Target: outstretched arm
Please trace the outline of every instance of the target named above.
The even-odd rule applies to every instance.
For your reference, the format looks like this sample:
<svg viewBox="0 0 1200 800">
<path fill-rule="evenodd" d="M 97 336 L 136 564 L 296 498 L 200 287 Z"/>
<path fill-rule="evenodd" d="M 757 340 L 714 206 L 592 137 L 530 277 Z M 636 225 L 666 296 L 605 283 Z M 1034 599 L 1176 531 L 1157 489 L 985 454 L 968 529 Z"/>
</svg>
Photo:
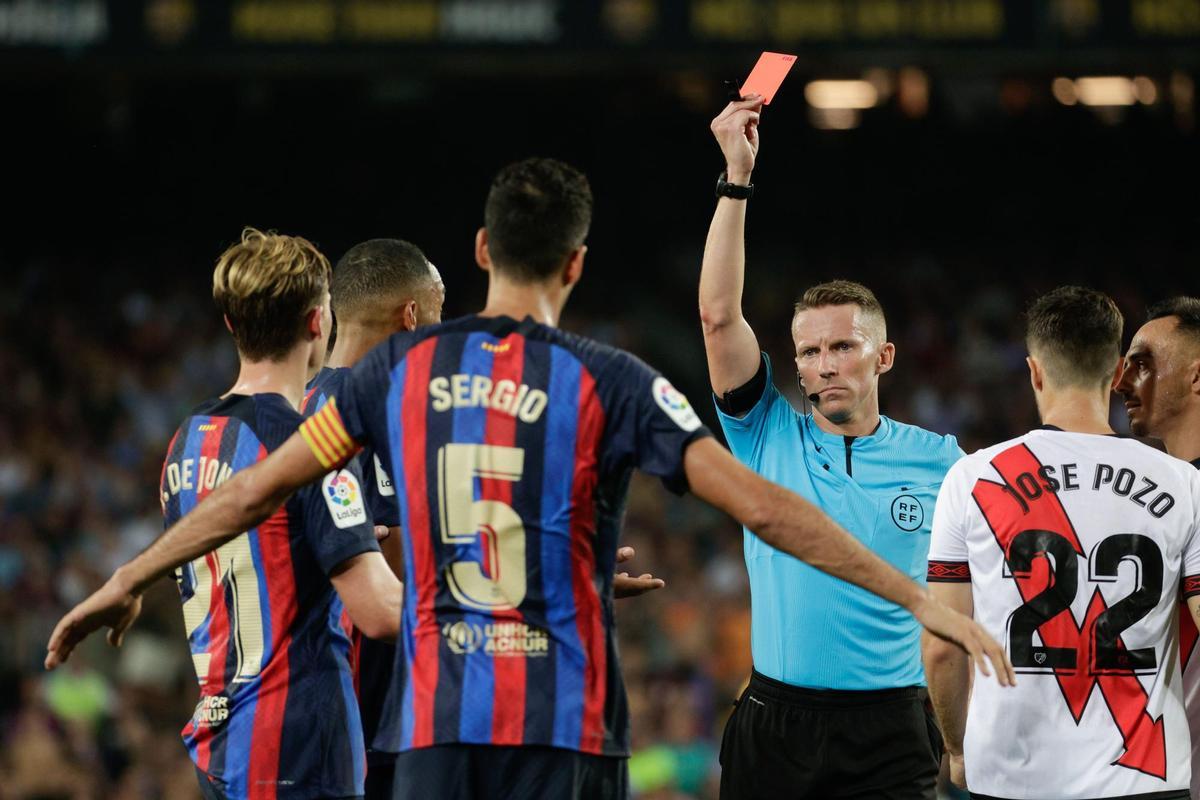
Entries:
<svg viewBox="0 0 1200 800">
<path fill-rule="evenodd" d="M 941 639 L 925 633 L 922 638 L 922 653 L 931 700 L 944 737 L 946 750 L 950 759 L 952 783 L 965 789 L 965 774 L 963 762 L 963 745 L 970 688 L 970 665 L 967 655 L 958 648 Z M 973 611 L 971 585 L 967 583 L 935 583 L 930 588 L 931 594 L 950 608 L 969 617 Z"/>
<path fill-rule="evenodd" d="M 950 641 L 971 656 L 985 675 L 990 675 L 986 661 L 991 663 L 1002 686 L 1016 683 L 1012 667 L 1000 646 L 974 621 L 946 607 L 926 590 L 875 555 L 810 502 L 750 471 L 710 437 L 693 442 L 684 453 L 684 465 L 690 488 L 699 497 L 734 517 L 768 544 L 834 576 L 859 586 L 907 609 L 932 635 Z"/>
<path fill-rule="evenodd" d="M 759 369 L 760 349 L 755 334 L 743 316 L 742 303 L 745 266 L 744 238 L 747 201 L 723 197 L 718 200 L 706 242 L 700 278 L 699 307 L 712 389 L 719 396 L 750 381 Z M 749 184 L 759 143 L 758 126 L 761 98 L 753 94 L 750 99 L 730 103 L 712 122 L 711 129 L 721 147 L 727 163 L 727 181 L 741 185 Z"/>
<path fill-rule="evenodd" d="M 112 628 L 107 638 L 112 645 L 119 645 L 126 630 L 139 614 L 142 594 L 152 582 L 259 524 L 281 506 L 296 489 L 324 475 L 329 470 L 320 464 L 300 434 L 296 433 L 262 462 L 235 474 L 133 560 L 118 569 L 102 588 L 86 599 L 60 620 L 49 641 L 45 667 L 52 669 L 65 661 L 78 642 L 102 626 Z"/>
</svg>

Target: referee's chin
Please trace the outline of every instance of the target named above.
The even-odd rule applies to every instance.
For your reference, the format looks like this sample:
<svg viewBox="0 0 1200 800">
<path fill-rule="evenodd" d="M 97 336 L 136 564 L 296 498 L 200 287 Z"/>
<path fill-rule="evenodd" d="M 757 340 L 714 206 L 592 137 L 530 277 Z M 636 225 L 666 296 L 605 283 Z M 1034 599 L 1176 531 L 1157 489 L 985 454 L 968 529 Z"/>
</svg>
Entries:
<svg viewBox="0 0 1200 800">
<path fill-rule="evenodd" d="M 836 425 L 843 425 L 852 421 L 853 415 L 851 410 L 844 408 L 838 408 L 828 409 L 820 404 L 814 404 L 814 409 L 823 416 L 830 422 Z"/>
</svg>

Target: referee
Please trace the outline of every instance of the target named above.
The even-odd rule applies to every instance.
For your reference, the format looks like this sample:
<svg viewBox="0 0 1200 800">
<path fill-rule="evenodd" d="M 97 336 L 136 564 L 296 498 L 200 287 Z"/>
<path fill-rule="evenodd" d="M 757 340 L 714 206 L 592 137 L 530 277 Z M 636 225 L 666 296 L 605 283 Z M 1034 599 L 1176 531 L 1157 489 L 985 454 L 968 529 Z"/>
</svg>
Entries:
<svg viewBox="0 0 1200 800">
<path fill-rule="evenodd" d="M 717 187 L 718 201 L 706 243 L 700 282 L 700 311 L 711 383 L 722 427 L 734 455 L 758 473 L 812 501 L 883 558 L 915 580 L 924 582 L 934 502 L 945 473 L 962 454 L 955 439 L 891 420 L 879 414 L 878 378 L 893 367 L 895 348 L 887 339 L 884 312 L 870 289 L 846 280 L 810 287 L 797 304 L 791 327 L 799 382 L 813 409 L 811 414 L 798 414 L 774 385 L 771 365 L 741 311 L 744 276 L 744 224 L 759 136 L 760 96 L 728 104 L 711 126 L 728 166 Z M 812 798 L 933 799 L 942 750 L 941 736 L 926 706 L 917 621 L 901 608 L 792 559 L 745 530 L 744 549 L 752 595 L 751 641 L 754 672 L 727 725 L 721 749 L 721 799 Z"/>
</svg>

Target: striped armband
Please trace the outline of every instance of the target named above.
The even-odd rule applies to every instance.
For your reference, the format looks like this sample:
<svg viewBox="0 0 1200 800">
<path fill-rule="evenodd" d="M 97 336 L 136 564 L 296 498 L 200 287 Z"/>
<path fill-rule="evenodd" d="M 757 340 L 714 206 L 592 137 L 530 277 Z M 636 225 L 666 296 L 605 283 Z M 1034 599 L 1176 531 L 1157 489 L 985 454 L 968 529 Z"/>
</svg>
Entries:
<svg viewBox="0 0 1200 800">
<path fill-rule="evenodd" d="M 1181 587 L 1184 600 L 1194 596 L 1200 595 L 1200 575 L 1191 575 L 1183 578 Z"/>
<path fill-rule="evenodd" d="M 929 560 L 927 574 L 927 582 L 969 582 L 971 578 L 969 566 L 967 562 Z"/>
<path fill-rule="evenodd" d="M 336 399 L 331 398 L 317 413 L 305 421 L 299 428 L 301 435 L 320 464 L 327 469 L 335 469 L 342 466 L 361 450 L 361 446 L 347 433 L 344 424 L 336 406 Z"/>
</svg>

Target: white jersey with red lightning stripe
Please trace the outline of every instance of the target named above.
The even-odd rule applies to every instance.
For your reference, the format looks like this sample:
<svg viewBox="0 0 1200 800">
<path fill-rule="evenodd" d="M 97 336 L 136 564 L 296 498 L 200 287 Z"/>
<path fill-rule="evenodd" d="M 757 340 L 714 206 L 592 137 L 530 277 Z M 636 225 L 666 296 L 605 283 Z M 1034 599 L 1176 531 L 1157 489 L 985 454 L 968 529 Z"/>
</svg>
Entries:
<svg viewBox="0 0 1200 800">
<path fill-rule="evenodd" d="M 976 619 L 1005 647 L 1018 673 L 1018 686 L 1004 689 L 991 679 L 976 679 L 969 707 L 964 752 L 967 782 L 974 798 L 1090 800 L 1106 798 L 1186 798 L 1191 774 L 1191 755 L 1180 665 L 1179 604 L 1181 586 L 1200 594 L 1200 471 L 1132 439 L 1044 428 L 961 459 L 948 473 L 936 503 L 930 552 L 930 581 L 970 581 Z"/>
<path fill-rule="evenodd" d="M 1191 793 L 1193 798 L 1200 798 L 1200 635 L 1186 605 L 1180 607 L 1180 630 L 1181 640 L 1180 657 L 1183 668 L 1185 707 L 1190 726 L 1192 745 L 1192 776 Z M 1200 470 L 1200 459 L 1191 462 L 1193 466 Z"/>
</svg>

